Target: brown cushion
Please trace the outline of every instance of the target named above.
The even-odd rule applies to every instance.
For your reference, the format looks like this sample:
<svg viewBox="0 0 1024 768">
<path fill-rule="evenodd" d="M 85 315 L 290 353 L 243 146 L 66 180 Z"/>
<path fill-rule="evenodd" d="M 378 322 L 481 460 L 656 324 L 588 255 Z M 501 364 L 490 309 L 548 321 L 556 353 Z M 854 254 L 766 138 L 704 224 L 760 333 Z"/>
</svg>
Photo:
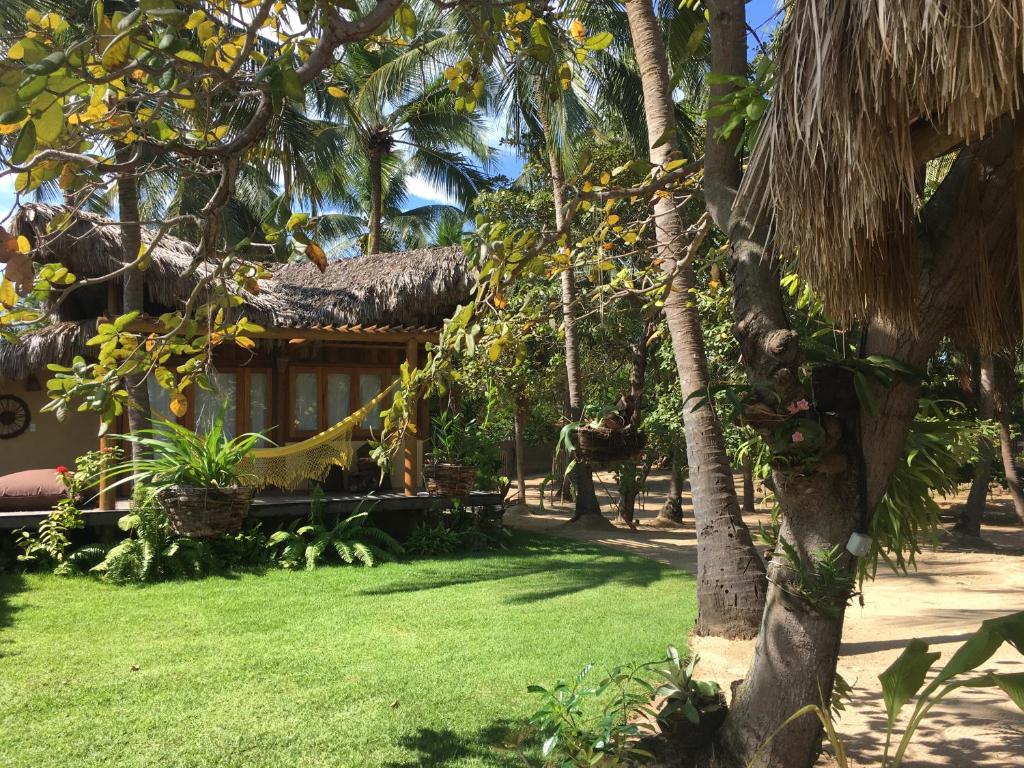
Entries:
<svg viewBox="0 0 1024 768">
<path fill-rule="evenodd" d="M 0 477 L 0 510 L 13 511 L 50 510 L 61 498 L 66 497 L 66 491 L 54 468 L 47 469 L 28 470 L 6 475 Z"/>
</svg>

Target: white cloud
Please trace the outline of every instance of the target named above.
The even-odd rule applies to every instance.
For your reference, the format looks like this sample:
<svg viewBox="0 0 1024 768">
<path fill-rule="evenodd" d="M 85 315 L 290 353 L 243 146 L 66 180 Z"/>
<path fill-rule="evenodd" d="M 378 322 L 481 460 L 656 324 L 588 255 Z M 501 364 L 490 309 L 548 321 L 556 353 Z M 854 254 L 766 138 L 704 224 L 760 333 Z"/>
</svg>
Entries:
<svg viewBox="0 0 1024 768">
<path fill-rule="evenodd" d="M 425 200 L 430 203 L 437 204 L 459 205 L 457 200 L 453 197 L 447 194 L 442 188 L 420 175 L 416 174 L 406 178 L 406 188 L 409 194 Z"/>
</svg>

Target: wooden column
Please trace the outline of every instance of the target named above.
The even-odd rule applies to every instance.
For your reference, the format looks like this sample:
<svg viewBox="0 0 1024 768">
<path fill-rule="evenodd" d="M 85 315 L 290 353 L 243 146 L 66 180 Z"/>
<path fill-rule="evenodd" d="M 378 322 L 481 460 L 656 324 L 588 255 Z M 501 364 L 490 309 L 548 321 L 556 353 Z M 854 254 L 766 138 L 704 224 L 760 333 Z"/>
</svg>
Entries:
<svg viewBox="0 0 1024 768">
<path fill-rule="evenodd" d="M 116 509 L 116 488 L 112 487 L 107 467 L 103 466 L 100 471 L 98 494 L 98 505 L 100 510 L 112 510 Z M 99 438 L 99 448 L 102 453 L 112 449 L 114 445 L 114 441 L 105 435 Z"/>
<path fill-rule="evenodd" d="M 418 432 L 417 428 L 418 414 L 418 402 L 413 402 L 409 408 L 409 424 L 404 439 L 403 445 L 404 491 L 407 496 L 415 495 L 419 488 L 419 480 L 421 472 L 418 449 Z M 409 339 L 406 344 L 406 359 L 411 370 L 418 366 L 418 342 L 414 339 Z"/>
</svg>

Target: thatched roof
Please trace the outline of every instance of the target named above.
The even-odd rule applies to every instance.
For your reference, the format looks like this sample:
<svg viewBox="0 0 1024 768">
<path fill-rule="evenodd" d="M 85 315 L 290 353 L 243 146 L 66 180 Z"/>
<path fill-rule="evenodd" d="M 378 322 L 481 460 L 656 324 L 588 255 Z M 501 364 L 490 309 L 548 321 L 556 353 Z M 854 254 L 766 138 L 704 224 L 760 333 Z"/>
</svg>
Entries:
<svg viewBox="0 0 1024 768">
<path fill-rule="evenodd" d="M 983 137 L 996 119 L 1019 110 L 1024 90 L 1024 2 L 1013 0 L 823 0 L 789 5 L 777 63 L 777 78 L 773 101 L 762 128 L 756 173 L 748 175 L 745 185 L 766 181 L 773 215 L 775 245 L 799 258 L 800 269 L 839 320 L 861 319 L 878 311 L 906 322 L 914 291 L 916 270 L 911 236 L 917 199 L 917 177 L 922 158 L 915 158 L 914 139 L 927 131 L 965 142 Z M 990 339 L 999 335 L 998 329 L 978 327 L 978 333 Z"/>
<path fill-rule="evenodd" d="M 309 328 L 346 325 L 439 327 L 458 305 L 468 300 L 470 280 L 463 248 L 456 246 L 371 255 L 331 262 L 322 274 L 313 263 L 273 264 L 264 265 L 274 276 L 261 282 L 258 294 L 244 293 L 245 303 L 240 311 L 264 326 L 282 328 Z M 16 215 L 15 231 L 28 237 L 39 250 L 38 260 L 63 263 L 79 278 L 102 276 L 122 261 L 117 222 L 81 212 L 57 235 L 48 234 L 47 225 L 63 209 L 39 204 L 27 204 Z M 65 362 L 87 350 L 83 342 L 95 334 L 95 318 L 106 314 L 106 291 L 104 286 L 81 290 L 73 302 L 63 304 L 53 322 L 43 329 L 26 333 L 19 344 L 0 343 L 0 378 L 20 379 L 51 362 Z M 147 309 L 157 312 L 180 307 L 194 289 L 205 267 L 188 276 L 195 251 L 190 243 L 166 236 L 150 254 L 151 263 L 146 272 Z M 148 243 L 153 235 L 148 232 L 143 239 Z"/>
</svg>

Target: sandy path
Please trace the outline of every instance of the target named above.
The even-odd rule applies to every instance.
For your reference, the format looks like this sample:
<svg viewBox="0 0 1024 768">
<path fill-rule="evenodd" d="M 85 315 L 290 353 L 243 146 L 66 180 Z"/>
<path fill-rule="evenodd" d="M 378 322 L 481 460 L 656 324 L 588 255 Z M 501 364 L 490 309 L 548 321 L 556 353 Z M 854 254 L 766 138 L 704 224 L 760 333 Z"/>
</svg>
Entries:
<svg viewBox="0 0 1024 768">
<path fill-rule="evenodd" d="M 1024 609 L 1024 528 L 987 524 L 982 535 L 989 546 L 967 547 L 947 541 L 919 556 L 918 572 L 902 577 L 880 569 L 878 578 L 865 586 L 864 607 L 857 604 L 848 609 L 839 670 L 855 691 L 839 726 L 856 765 L 865 768 L 879 766 L 885 723 L 877 675 L 892 662 L 911 638 L 924 638 L 946 660 L 985 619 Z M 1002 695 L 981 688 L 956 692 L 948 703 L 937 706 L 915 737 L 904 768 L 1005 768 L 1024 765 L 1024 715 Z M 571 512 L 570 506 L 545 501 L 545 512 L 540 511 L 537 479 L 530 482 L 529 511 L 512 509 L 505 519 L 513 526 L 605 544 L 694 572 L 697 558 L 691 518 L 680 530 L 660 530 L 644 526 L 659 510 L 667 484 L 667 475 L 653 475 L 643 510 L 638 509 L 639 530 L 596 531 L 564 526 Z M 745 673 L 754 643 L 695 637 L 692 646 L 700 655 L 702 676 L 717 680 L 726 688 Z M 982 670 L 1024 673 L 1024 663 L 1014 650 L 1003 648 Z M 611 476 L 601 475 L 597 493 L 607 514 L 615 510 Z M 1009 512 L 1009 499 L 995 495 L 990 501 L 999 511 Z M 756 526 L 757 515 L 748 521 Z"/>
</svg>

